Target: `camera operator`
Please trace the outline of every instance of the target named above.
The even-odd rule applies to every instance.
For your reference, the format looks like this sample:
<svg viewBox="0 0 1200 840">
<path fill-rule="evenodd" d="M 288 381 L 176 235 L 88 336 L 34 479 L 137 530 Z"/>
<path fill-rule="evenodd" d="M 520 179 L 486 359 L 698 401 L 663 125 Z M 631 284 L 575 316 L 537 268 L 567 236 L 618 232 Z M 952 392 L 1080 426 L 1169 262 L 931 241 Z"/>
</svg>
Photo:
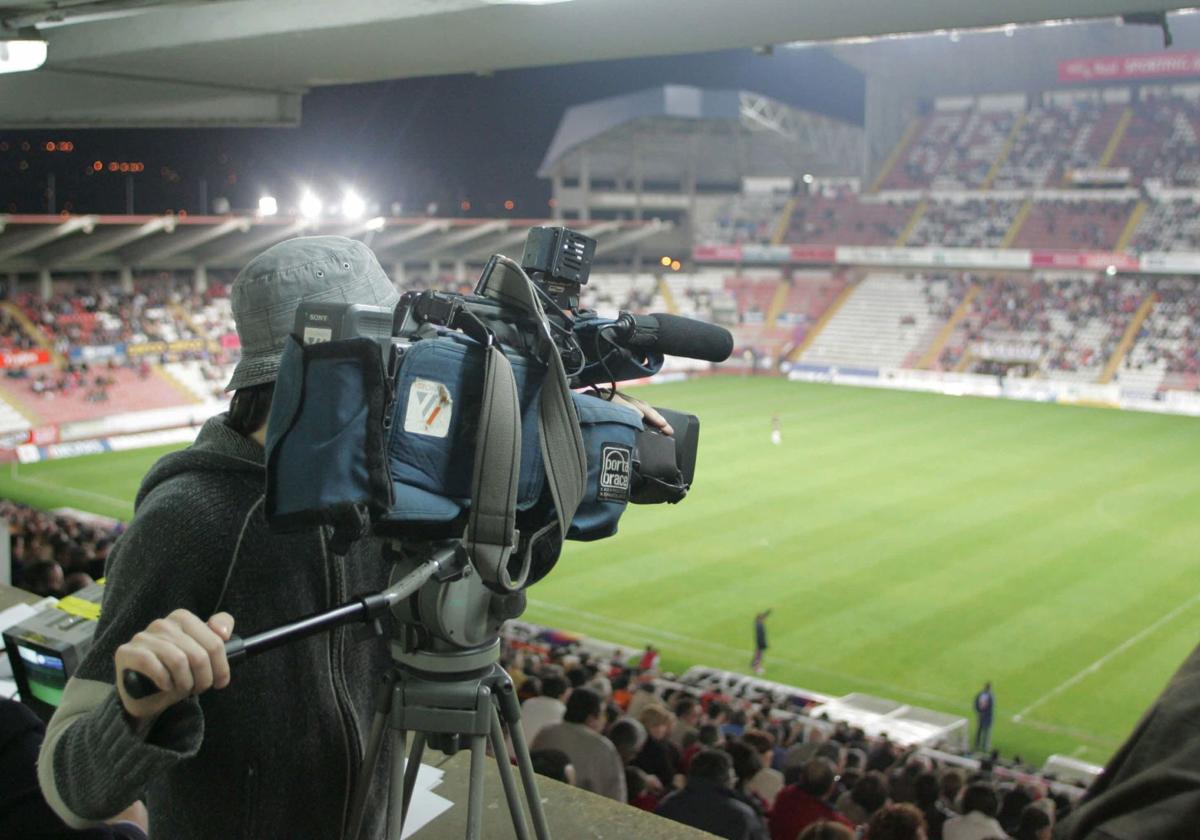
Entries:
<svg viewBox="0 0 1200 840">
<path fill-rule="evenodd" d="M 253 632 L 385 587 L 388 571 L 375 540 L 361 540 L 343 557 L 332 554 L 324 529 L 291 535 L 270 534 L 263 513 L 265 425 L 283 346 L 301 301 L 318 300 L 394 306 L 399 296 L 370 251 L 360 243 L 339 237 L 306 237 L 280 243 L 249 262 L 232 286 L 232 308 L 243 352 L 227 390 L 235 392 L 229 413 L 208 420 L 191 448 L 165 456 L 147 474 L 136 499 L 136 515 L 109 558 L 105 602 L 92 649 L 67 687 L 41 750 L 38 778 L 49 803 L 66 822 L 79 828 L 117 812 L 141 797 L 147 803 L 153 834 L 164 837 L 340 837 L 372 713 L 372 693 L 391 662 L 383 639 L 355 643 L 354 630 L 345 627 L 277 649 L 231 680 L 223 646 L 237 621 Z M 128 668 L 152 678 L 160 692 L 139 700 L 129 697 L 117 677 Z M 369 837 L 382 832 L 382 809 L 369 810 Z"/>
<path fill-rule="evenodd" d="M 347 238 L 326 236 L 293 239 L 274 246 L 247 264 L 232 286 L 232 309 L 243 353 L 227 389 L 235 392 L 229 412 L 207 421 L 191 448 L 165 456 L 148 472 L 137 495 L 135 517 L 109 557 L 104 605 L 92 648 L 66 688 L 41 749 L 38 776 L 47 801 L 70 826 L 88 826 L 144 799 L 154 835 L 166 837 L 342 837 L 373 711 L 373 693 L 392 663 L 385 640 L 356 641 L 352 627 L 312 636 L 272 651 L 232 679 L 224 648 L 235 622 L 253 633 L 344 603 L 352 596 L 385 588 L 389 571 L 377 539 L 359 540 L 342 556 L 332 553 L 326 528 L 286 535 L 270 533 L 264 515 L 266 425 L 283 348 L 301 302 L 354 303 L 393 307 L 400 297 L 368 248 Z M 129 669 L 148 676 L 160 691 L 139 700 L 128 695 L 119 676 Z M 623 399 L 650 423 L 669 434 L 665 419 L 640 401 Z M 364 835 L 381 836 L 386 808 L 370 807 Z M 386 756 L 376 764 L 377 776 L 386 776 L 392 763 Z M 387 791 L 386 780 L 375 778 L 371 790 Z"/>
</svg>

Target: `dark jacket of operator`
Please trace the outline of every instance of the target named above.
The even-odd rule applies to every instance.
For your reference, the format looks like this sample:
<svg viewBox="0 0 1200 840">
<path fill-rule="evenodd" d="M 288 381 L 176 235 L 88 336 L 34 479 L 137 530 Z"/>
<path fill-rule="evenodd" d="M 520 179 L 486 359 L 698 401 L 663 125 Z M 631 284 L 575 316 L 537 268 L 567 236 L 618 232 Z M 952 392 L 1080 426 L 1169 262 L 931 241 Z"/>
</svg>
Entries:
<svg viewBox="0 0 1200 840">
<path fill-rule="evenodd" d="M 114 687 L 114 651 L 154 620 L 180 607 L 206 617 L 222 609 L 234 615 L 238 634 L 248 635 L 385 587 L 387 572 L 376 543 L 360 540 L 343 559 L 332 554 L 321 531 L 282 536 L 269 534 L 263 514 L 264 452 L 260 445 L 225 426 L 223 415 L 207 422 L 192 448 L 163 457 L 147 475 L 138 494 L 135 517 L 111 553 L 104 604 L 93 646 L 66 688 L 61 705 L 51 721 L 39 760 L 39 780 L 49 803 L 71 825 L 82 826 L 114 814 L 141 797 L 148 807 L 152 836 L 166 838 L 340 838 L 371 717 L 372 694 L 390 661 L 384 640 L 355 641 L 356 629 L 345 627 L 272 650 L 235 669 L 229 687 L 175 704 L 142 733 L 133 728 Z M 368 807 L 366 836 L 381 836 L 383 807 Z M 373 802 L 387 791 L 376 779 Z M 377 770 L 385 774 L 391 763 L 384 757 Z"/>
</svg>

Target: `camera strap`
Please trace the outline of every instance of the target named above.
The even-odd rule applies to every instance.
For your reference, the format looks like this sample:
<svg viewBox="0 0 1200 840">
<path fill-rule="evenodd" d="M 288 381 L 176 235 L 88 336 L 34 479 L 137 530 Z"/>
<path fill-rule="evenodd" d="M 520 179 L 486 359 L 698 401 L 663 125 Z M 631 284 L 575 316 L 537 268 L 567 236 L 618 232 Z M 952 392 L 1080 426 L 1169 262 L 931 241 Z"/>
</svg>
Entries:
<svg viewBox="0 0 1200 840">
<path fill-rule="evenodd" d="M 535 541 L 549 534 L 552 528 L 541 528 L 515 557 L 520 536 L 516 529 L 517 482 L 520 470 L 521 413 L 512 366 L 500 347 L 490 340 L 486 348 L 484 383 L 473 470 L 472 503 L 464 541 L 484 582 L 490 587 L 507 593 L 522 588 L 529 574 Z M 538 422 L 542 459 L 560 533 L 565 535 L 584 494 L 587 471 L 587 462 L 579 422 L 562 359 L 552 339 L 551 328 L 529 277 L 515 261 L 499 256 L 484 293 L 517 308 L 539 321 L 547 370 L 539 398 Z"/>
</svg>

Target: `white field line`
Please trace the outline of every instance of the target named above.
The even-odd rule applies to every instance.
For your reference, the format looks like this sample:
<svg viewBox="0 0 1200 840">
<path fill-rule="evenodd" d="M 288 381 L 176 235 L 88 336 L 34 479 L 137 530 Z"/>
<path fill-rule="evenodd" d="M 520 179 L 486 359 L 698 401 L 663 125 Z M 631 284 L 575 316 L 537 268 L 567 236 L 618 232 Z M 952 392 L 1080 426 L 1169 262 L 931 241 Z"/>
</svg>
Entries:
<svg viewBox="0 0 1200 840">
<path fill-rule="evenodd" d="M 1014 720 L 1015 725 L 1047 733 L 1067 736 L 1087 744 L 1096 745 L 1111 749 L 1119 746 L 1120 740 L 1081 728 L 1068 726 L 1055 725 L 1026 717 L 1019 720 Z M 1081 746 L 1075 752 L 1086 748 L 1085 744 Z"/>
<path fill-rule="evenodd" d="M 1095 661 L 1032 702 L 1013 716 L 1012 721 L 1020 723 L 1028 713 L 1069 689 L 1090 675 L 1100 670 L 1105 664 L 1121 654 L 1200 601 L 1200 591 L 1185 602 L 1172 610 Z"/>
<path fill-rule="evenodd" d="M 59 492 L 64 494 L 96 500 L 118 506 L 133 512 L 133 505 L 130 501 L 67 486 L 32 477 L 18 475 L 14 473 L 11 477 L 16 481 L 34 485 Z"/>
<path fill-rule="evenodd" d="M 738 657 L 749 663 L 749 657 L 752 652 L 750 646 L 741 648 L 679 634 L 666 630 L 617 619 L 602 615 L 530 598 L 528 602 L 533 607 L 580 617 L 612 626 L 653 639 L 663 639 Z M 965 705 L 941 696 L 863 677 L 847 672 L 824 669 L 804 662 L 786 659 L 770 654 L 767 663 L 776 662 L 826 677 L 855 682 L 898 695 L 916 697 L 935 702 L 946 707 L 956 708 Z"/>
</svg>

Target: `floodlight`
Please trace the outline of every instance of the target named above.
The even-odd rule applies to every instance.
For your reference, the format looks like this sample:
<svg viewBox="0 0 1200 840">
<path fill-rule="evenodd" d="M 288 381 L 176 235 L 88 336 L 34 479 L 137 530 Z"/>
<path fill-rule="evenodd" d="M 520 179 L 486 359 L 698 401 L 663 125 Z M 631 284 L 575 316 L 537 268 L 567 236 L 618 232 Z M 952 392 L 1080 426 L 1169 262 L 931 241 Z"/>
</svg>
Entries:
<svg viewBox="0 0 1200 840">
<path fill-rule="evenodd" d="M 352 190 L 346 192 L 342 200 L 341 211 L 344 217 L 351 220 L 355 220 L 360 218 L 366 213 L 366 203 L 362 197 Z"/>
<path fill-rule="evenodd" d="M 273 196 L 262 196 L 258 202 L 258 214 L 261 216 L 275 216 L 278 212 L 278 202 Z"/>
<path fill-rule="evenodd" d="M 310 191 L 305 191 L 300 199 L 299 206 L 300 213 L 305 217 L 311 219 L 315 219 L 320 216 L 323 208 L 323 204 L 321 200 L 317 195 Z"/>
<path fill-rule="evenodd" d="M 47 56 L 47 42 L 32 32 L 23 31 L 9 36 L 0 37 L 0 73 L 26 72 L 38 69 L 45 63 Z"/>
</svg>

